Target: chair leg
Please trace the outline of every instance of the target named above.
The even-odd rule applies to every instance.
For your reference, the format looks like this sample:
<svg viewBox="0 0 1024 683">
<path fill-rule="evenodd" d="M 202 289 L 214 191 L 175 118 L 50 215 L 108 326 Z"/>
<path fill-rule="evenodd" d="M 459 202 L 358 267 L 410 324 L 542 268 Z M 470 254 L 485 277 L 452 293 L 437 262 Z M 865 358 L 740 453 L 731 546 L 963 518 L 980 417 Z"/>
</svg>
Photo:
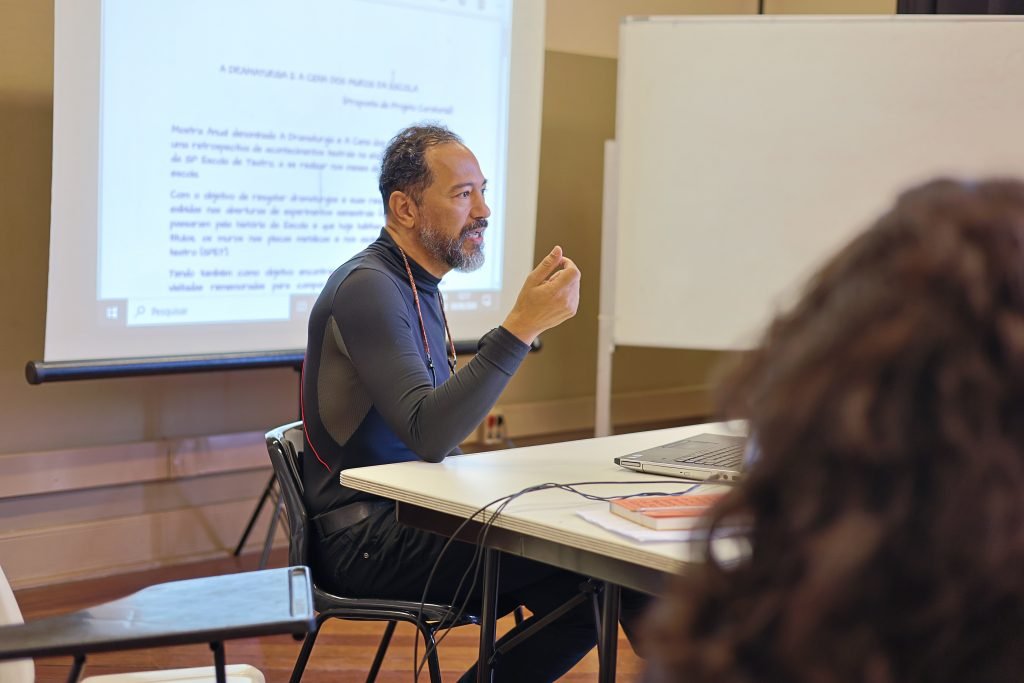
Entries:
<svg viewBox="0 0 1024 683">
<path fill-rule="evenodd" d="M 323 615 L 318 615 L 315 622 L 315 628 L 306 635 L 302 647 L 298 656 L 290 679 L 290 683 L 300 683 L 303 674 L 320 629 L 325 618 Z"/>
<path fill-rule="evenodd" d="M 73 663 L 68 675 L 67 683 L 78 683 L 81 677 L 81 673 L 85 662 L 85 654 L 76 654 L 74 657 Z"/>
<path fill-rule="evenodd" d="M 598 586 L 591 595 L 592 599 L 592 605 L 594 616 L 595 631 L 596 631 L 599 656 L 602 650 L 602 630 L 601 626 L 602 622 L 602 613 L 600 601 L 600 597 L 602 588 Z"/>
<path fill-rule="evenodd" d="M 396 621 L 393 620 L 388 622 L 382 637 L 367 677 L 367 683 L 374 683 L 378 674 L 396 626 Z"/>
<path fill-rule="evenodd" d="M 424 623 L 420 623 L 416 625 L 422 634 L 427 654 L 429 675 L 431 683 L 442 683 L 441 675 L 436 643 L 432 629 Z M 419 664 L 414 662 L 414 666 Z"/>
<path fill-rule="evenodd" d="M 272 474 L 261 495 L 261 496 L 233 553 L 234 556 L 238 556 L 241 552 L 249 535 L 250 534 L 261 511 L 263 506 L 277 481 L 276 474 Z"/>
</svg>

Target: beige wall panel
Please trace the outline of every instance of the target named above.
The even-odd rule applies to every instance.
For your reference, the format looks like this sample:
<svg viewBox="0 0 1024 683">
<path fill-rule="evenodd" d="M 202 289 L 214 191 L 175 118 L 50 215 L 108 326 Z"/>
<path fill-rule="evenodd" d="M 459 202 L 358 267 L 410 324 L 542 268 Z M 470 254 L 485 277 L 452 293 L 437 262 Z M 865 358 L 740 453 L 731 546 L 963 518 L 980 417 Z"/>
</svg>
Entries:
<svg viewBox="0 0 1024 683">
<path fill-rule="evenodd" d="M 203 559 L 231 553 L 252 508 L 251 501 L 237 501 L 198 508 L 188 508 L 152 514 L 105 520 L 99 522 L 50 528 L 42 533 L 20 534 L 0 534 L 0 554 L 8 577 L 15 588 L 21 588 Z M 264 526 L 252 533 L 251 540 L 257 547 L 263 544 Z M 283 531 L 278 539 L 284 541 Z"/>
<path fill-rule="evenodd" d="M 112 443 L 127 443 L 193 436 L 245 432 L 262 433 L 272 427 L 296 419 L 296 372 L 285 368 L 57 383 L 31 387 L 24 381 L 23 366 L 26 360 L 41 357 L 44 320 L 41 312 L 29 327 L 38 329 L 39 347 L 33 351 L 22 350 L 0 356 L 0 426 L 10 435 L 0 447 L 0 452 L 52 450 L 75 446 L 99 446 Z M 45 303 L 45 271 L 39 286 Z M 0 305 L 5 307 L 14 305 L 5 294 Z M 44 253 L 40 267 L 45 269 L 46 257 Z M 9 340 L 0 340 L 1 349 Z"/>
<path fill-rule="evenodd" d="M 169 469 L 172 477 L 185 477 L 250 468 L 269 468 L 269 458 L 263 432 L 251 432 L 240 434 L 231 434 L 176 440 L 170 446 L 170 458 Z"/>
<path fill-rule="evenodd" d="M 715 375 L 717 367 L 728 354 L 720 351 L 634 347 L 621 346 L 616 348 L 613 357 L 613 393 L 634 394 L 658 390 L 673 386 L 708 386 Z"/>
<path fill-rule="evenodd" d="M 22 92 L 49 95 L 52 91 L 51 83 L 53 42 L 53 2 L 37 0 L 0 0 L 0 88 L 12 92 Z"/>
<path fill-rule="evenodd" d="M 765 0 L 765 14 L 896 14 L 896 0 Z"/>
<path fill-rule="evenodd" d="M 633 15 L 737 14 L 751 14 L 757 12 L 757 0 L 547 0 L 546 27 L 546 46 L 548 50 L 581 55 L 616 58 L 618 49 L 618 26 L 623 17 Z"/>
<path fill-rule="evenodd" d="M 110 445 L 52 451 L 17 453 L 0 456 L 0 498 L 13 497 L 97 487 L 106 487 L 135 482 L 149 481 L 268 467 L 269 463 L 262 431 L 120 445 Z"/>
<path fill-rule="evenodd" d="M 0 498 L 15 497 L 51 492 L 163 479 L 168 477 L 167 446 L 158 442 L 88 449 L 71 449 L 56 451 L 19 453 L 0 456 Z"/>
<path fill-rule="evenodd" d="M 251 470 L 178 480 L 130 484 L 122 486 L 43 494 L 15 499 L 0 500 L 0 533 L 43 531 L 47 528 L 94 522 L 121 517 L 138 516 L 180 509 L 184 507 L 198 507 L 235 501 L 248 501 L 254 510 L 257 497 L 266 485 L 270 472 L 270 467 L 260 470 Z M 245 524 L 240 524 L 237 531 L 239 538 Z"/>
<path fill-rule="evenodd" d="M 620 426 L 698 418 L 708 415 L 711 409 L 707 387 L 702 385 L 637 392 L 618 392 L 613 396 L 611 410 L 613 424 Z M 590 395 L 551 402 L 534 402 L 519 404 L 499 404 L 509 430 L 509 437 L 513 439 L 521 437 L 568 431 L 586 430 L 593 427 L 595 410 L 595 395 Z"/>
</svg>

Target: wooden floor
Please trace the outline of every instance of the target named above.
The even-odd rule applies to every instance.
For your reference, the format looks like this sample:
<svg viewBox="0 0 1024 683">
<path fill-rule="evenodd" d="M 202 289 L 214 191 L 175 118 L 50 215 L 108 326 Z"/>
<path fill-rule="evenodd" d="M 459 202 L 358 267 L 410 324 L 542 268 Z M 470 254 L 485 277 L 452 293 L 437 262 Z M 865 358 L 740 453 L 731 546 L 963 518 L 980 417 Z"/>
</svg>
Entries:
<svg viewBox="0 0 1024 683">
<path fill-rule="evenodd" d="M 149 571 L 20 591 L 16 597 L 27 620 L 76 610 L 121 597 L 151 584 L 173 580 L 256 569 L 258 558 L 254 555 L 165 568 Z M 378 623 L 331 620 L 323 628 L 303 678 L 306 683 L 345 683 L 363 681 L 384 626 Z M 208 646 L 181 647 L 108 653 L 91 656 L 86 663 L 85 675 L 92 675 L 209 665 L 213 662 Z M 225 644 L 227 663 L 248 663 L 261 670 L 269 683 L 287 682 L 300 645 L 288 635 L 230 641 Z M 439 648 L 444 680 L 456 680 L 476 659 L 478 629 L 473 625 L 452 630 Z M 400 623 L 377 681 L 395 683 L 413 681 L 412 666 L 414 628 Z M 36 660 L 36 683 L 65 682 L 71 660 L 66 657 Z M 639 681 L 642 663 L 636 658 L 624 636 L 620 635 L 617 681 Z M 597 677 L 597 655 L 593 652 L 561 680 L 579 683 L 595 681 Z M 286 558 L 284 551 L 275 551 L 270 566 L 284 566 Z M 499 631 L 510 628 L 511 619 L 499 621 Z M 418 680 L 428 681 L 425 672 Z"/>
</svg>

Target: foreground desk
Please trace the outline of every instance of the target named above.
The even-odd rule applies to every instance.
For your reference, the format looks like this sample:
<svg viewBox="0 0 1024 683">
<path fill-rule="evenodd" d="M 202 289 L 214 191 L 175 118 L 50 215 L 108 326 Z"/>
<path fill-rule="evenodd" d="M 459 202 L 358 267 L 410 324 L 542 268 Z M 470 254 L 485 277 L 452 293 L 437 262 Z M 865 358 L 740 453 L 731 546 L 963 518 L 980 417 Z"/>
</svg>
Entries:
<svg viewBox="0 0 1024 683">
<path fill-rule="evenodd" d="M 450 535 L 461 522 L 489 502 L 545 482 L 569 483 L 606 482 L 580 486 L 587 494 L 613 496 L 644 492 L 674 492 L 686 489 L 689 483 L 627 471 L 614 464 L 613 457 L 704 432 L 735 434 L 728 424 L 715 423 L 447 458 L 441 463 L 412 462 L 351 469 L 342 473 L 342 482 L 349 487 L 396 500 L 398 519 L 407 524 Z M 607 509 L 607 502 L 592 501 L 556 488 L 525 494 L 509 504 L 494 522 L 484 544 L 489 550 L 511 553 L 604 580 L 605 585 L 601 631 L 601 681 L 614 681 L 619 585 L 654 594 L 660 592 L 667 576 L 686 570 L 687 565 L 699 560 L 702 544 L 678 541 L 640 543 L 592 524 L 577 515 L 581 509 Z M 493 644 L 496 557 L 492 551 L 485 554 L 483 585 L 485 598 L 481 616 L 481 675 L 485 681 Z M 729 540 L 716 544 L 716 554 L 724 560 L 738 555 L 738 547 Z M 476 540 L 475 532 L 465 540 Z"/>
<path fill-rule="evenodd" d="M 148 587 L 124 598 L 79 611 L 0 628 L 0 660 L 68 655 L 75 658 L 68 680 L 78 681 L 87 653 L 201 643 L 209 643 L 213 651 L 218 683 L 226 681 L 223 640 L 289 633 L 296 635 L 304 634 L 313 628 L 315 617 L 312 603 L 310 574 L 307 567 L 290 567 L 169 582 Z"/>
</svg>

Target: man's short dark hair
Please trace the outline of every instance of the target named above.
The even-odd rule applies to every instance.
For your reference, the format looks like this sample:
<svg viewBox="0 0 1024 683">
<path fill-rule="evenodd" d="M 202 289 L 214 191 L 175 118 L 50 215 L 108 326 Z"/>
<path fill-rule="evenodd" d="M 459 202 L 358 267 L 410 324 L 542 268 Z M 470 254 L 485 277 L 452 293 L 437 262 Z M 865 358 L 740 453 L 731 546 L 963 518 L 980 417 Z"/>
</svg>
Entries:
<svg viewBox="0 0 1024 683">
<path fill-rule="evenodd" d="M 443 125 L 433 124 L 426 124 L 408 127 L 399 132 L 388 144 L 383 154 L 379 179 L 379 187 L 383 201 L 385 215 L 389 215 L 389 198 L 393 192 L 400 191 L 408 195 L 418 204 L 424 191 L 432 181 L 432 176 L 425 158 L 427 149 L 441 144 L 456 143 L 462 144 L 462 139 Z"/>
</svg>

